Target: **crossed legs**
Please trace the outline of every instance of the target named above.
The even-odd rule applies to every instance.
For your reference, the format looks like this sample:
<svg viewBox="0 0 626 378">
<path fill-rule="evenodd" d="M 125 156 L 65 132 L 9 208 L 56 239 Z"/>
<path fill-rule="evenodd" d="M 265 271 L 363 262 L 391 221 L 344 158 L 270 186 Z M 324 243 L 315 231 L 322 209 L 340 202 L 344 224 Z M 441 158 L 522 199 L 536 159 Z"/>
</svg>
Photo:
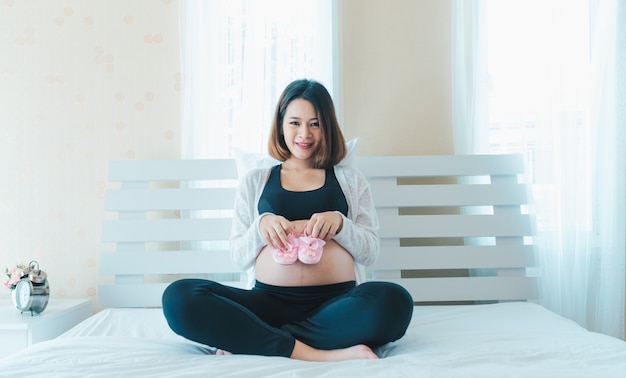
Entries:
<svg viewBox="0 0 626 378">
<path fill-rule="evenodd" d="M 163 308 L 166 319 L 173 331 L 191 340 L 219 348 L 220 352 L 227 351 L 238 354 L 250 354 L 280 356 L 306 360 L 339 360 L 357 358 L 376 358 L 372 348 L 397 340 L 404 334 L 411 318 L 413 303 L 409 293 L 399 285 L 382 282 L 369 282 L 355 287 L 353 283 L 299 288 L 282 288 L 258 283 L 254 290 L 245 290 L 229 287 L 211 281 L 190 279 L 175 282 L 167 288 L 163 296 Z"/>
</svg>

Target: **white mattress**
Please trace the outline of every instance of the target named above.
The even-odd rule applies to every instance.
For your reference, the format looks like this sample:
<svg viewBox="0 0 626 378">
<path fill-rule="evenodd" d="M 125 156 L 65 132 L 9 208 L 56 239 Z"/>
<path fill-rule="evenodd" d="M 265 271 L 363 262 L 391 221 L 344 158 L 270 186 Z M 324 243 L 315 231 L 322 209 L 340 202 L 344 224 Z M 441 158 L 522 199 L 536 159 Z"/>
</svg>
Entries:
<svg viewBox="0 0 626 378">
<path fill-rule="evenodd" d="M 186 340 L 170 332 L 160 309 L 107 309 L 86 320 L 57 339 L 37 344 L 23 351 L 0 360 L 0 376 L 14 376 L 19 371 L 27 376 L 66 377 L 188 377 L 192 376 L 227 377 L 442 377 L 626 377 L 626 341 L 587 331 L 573 323 L 533 303 L 503 303 L 492 305 L 416 307 L 413 319 L 405 337 L 378 350 L 380 360 L 357 360 L 329 363 L 315 363 L 291 360 L 286 358 L 236 355 L 228 356 L 214 356 L 211 349 Z"/>
</svg>

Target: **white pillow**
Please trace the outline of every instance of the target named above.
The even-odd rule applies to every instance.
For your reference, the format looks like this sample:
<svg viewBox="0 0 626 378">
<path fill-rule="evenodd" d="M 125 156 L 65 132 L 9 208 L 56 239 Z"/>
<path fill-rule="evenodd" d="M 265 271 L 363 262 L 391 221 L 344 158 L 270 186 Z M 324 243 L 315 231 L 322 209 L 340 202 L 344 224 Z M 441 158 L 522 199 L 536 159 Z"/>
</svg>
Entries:
<svg viewBox="0 0 626 378">
<path fill-rule="evenodd" d="M 356 156 L 356 151 L 360 141 L 361 140 L 357 137 L 347 142 L 346 143 L 347 152 L 345 157 L 338 163 L 338 166 L 352 166 L 354 162 L 354 160 Z"/>
<path fill-rule="evenodd" d="M 250 171 L 257 168 L 269 168 L 281 163 L 280 161 L 266 154 L 258 153 L 251 153 L 235 148 L 234 151 L 239 179 L 243 177 Z M 356 150 L 359 144 L 359 138 L 356 138 L 346 142 L 347 152 L 346 156 L 339 162 L 338 166 L 349 166 L 353 164 L 356 154 Z"/>
</svg>

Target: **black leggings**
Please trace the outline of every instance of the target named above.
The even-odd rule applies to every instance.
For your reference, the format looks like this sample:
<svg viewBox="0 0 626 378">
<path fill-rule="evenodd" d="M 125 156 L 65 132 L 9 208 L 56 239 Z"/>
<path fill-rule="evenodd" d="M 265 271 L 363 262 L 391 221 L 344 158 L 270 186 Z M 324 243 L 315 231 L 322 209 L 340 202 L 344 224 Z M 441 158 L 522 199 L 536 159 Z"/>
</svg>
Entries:
<svg viewBox="0 0 626 378">
<path fill-rule="evenodd" d="M 237 354 L 248 354 L 289 357 L 293 350 L 296 339 L 314 348 L 327 350 L 343 348 L 363 343 L 373 348 L 398 339 L 403 336 L 410 322 L 413 309 L 412 297 L 401 285 L 385 282 L 369 282 L 356 286 L 354 281 L 329 285 L 297 287 L 281 287 L 264 284 L 258 281 L 252 290 L 240 289 L 201 279 L 183 279 L 175 282 L 168 286 L 163 295 L 163 311 L 169 325 L 174 332 L 188 339 Z"/>
</svg>

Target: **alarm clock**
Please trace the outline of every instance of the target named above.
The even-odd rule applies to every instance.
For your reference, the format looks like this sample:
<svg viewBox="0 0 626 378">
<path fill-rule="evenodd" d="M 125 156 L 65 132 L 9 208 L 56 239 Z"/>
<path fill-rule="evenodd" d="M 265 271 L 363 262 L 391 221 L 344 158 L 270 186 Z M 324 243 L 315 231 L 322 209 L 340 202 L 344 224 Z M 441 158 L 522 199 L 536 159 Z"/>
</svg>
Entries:
<svg viewBox="0 0 626 378">
<path fill-rule="evenodd" d="M 48 304 L 50 291 L 46 273 L 39 269 L 39 265 L 36 261 L 32 261 L 29 265 L 28 275 L 25 274 L 16 285 L 15 292 L 16 306 L 22 313 L 30 311 L 31 315 L 38 314 L 45 310 Z"/>
</svg>

